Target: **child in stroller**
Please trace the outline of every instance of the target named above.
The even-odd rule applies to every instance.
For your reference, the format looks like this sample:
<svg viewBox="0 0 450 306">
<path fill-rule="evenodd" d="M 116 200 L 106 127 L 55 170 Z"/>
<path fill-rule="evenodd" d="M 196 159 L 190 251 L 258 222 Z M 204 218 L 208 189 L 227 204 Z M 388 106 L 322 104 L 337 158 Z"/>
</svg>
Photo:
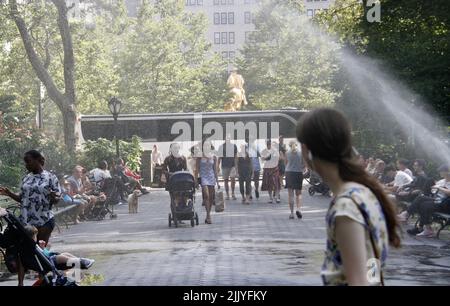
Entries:
<svg viewBox="0 0 450 306">
<path fill-rule="evenodd" d="M 311 185 L 308 190 L 309 195 L 312 196 L 317 192 L 317 193 L 321 193 L 322 195 L 330 197 L 331 195 L 331 191 L 328 185 L 323 182 L 318 174 L 311 170 L 308 170 L 304 177 L 307 182 Z"/>
<path fill-rule="evenodd" d="M 39 280 L 32 286 L 76 286 L 75 281 L 70 280 L 66 277 L 58 270 L 65 270 L 73 268 L 67 265 L 69 262 L 63 261 L 63 257 L 54 260 L 45 255 L 44 250 L 39 246 L 35 240 L 35 228 L 24 226 L 14 214 L 7 210 L 0 208 L 0 218 L 8 223 L 6 229 L 0 233 L 0 248 L 5 260 L 5 264 L 10 272 L 19 274 L 19 286 L 23 284 L 23 277 L 26 270 L 32 270 L 39 273 Z M 93 260 L 86 260 L 83 264 L 85 268 L 92 266 Z M 52 275 L 48 275 L 51 271 Z"/>
<path fill-rule="evenodd" d="M 45 241 L 41 240 L 38 243 L 39 248 L 41 249 L 43 253 L 48 259 L 52 261 L 55 266 L 70 267 L 73 263 L 78 262 L 80 263 L 80 269 L 88 269 L 94 264 L 95 260 L 87 258 L 80 258 L 72 254 L 66 252 L 62 253 L 54 252 L 50 251 L 50 245 L 45 243 Z M 38 231 L 36 227 L 29 225 L 24 226 L 26 233 L 31 238 L 37 243 L 37 235 Z"/>
<path fill-rule="evenodd" d="M 191 173 L 187 171 L 179 171 L 170 174 L 167 186 L 171 200 L 171 213 L 169 213 L 169 227 L 171 227 L 173 222 L 176 228 L 181 220 L 190 220 L 191 226 L 193 227 L 199 224 L 198 215 L 195 211 L 194 207 L 195 195 L 195 180 Z"/>
</svg>

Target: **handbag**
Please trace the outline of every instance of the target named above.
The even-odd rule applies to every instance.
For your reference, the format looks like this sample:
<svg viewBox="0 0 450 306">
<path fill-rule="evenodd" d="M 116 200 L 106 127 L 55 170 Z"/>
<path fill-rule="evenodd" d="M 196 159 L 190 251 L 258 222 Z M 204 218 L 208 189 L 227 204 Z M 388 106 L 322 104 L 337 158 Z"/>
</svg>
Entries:
<svg viewBox="0 0 450 306">
<path fill-rule="evenodd" d="M 215 205 L 215 212 L 223 212 L 225 208 L 225 204 L 223 191 L 217 191 L 216 190 L 214 199 Z"/>
<path fill-rule="evenodd" d="M 367 225 L 370 239 L 372 247 L 375 257 L 380 263 L 379 272 L 380 270 L 380 285 L 384 287 L 384 279 L 381 264 L 381 257 L 377 246 L 374 240 L 374 238 L 370 229 L 370 226 L 369 219 L 365 210 L 362 209 L 359 203 L 355 200 L 353 196 L 342 196 L 342 197 L 351 199 L 352 201 L 356 206 L 360 212 L 364 219 L 365 224 Z"/>
</svg>

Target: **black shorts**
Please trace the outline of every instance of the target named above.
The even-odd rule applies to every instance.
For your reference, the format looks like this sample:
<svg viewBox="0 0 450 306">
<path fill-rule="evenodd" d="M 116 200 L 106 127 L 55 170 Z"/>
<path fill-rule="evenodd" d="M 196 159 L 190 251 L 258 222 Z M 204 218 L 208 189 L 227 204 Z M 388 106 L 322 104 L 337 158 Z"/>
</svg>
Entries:
<svg viewBox="0 0 450 306">
<path fill-rule="evenodd" d="M 303 180 L 303 173 L 301 172 L 289 172 L 289 171 L 285 173 L 286 177 L 286 188 L 290 189 L 299 190 L 301 191 L 302 190 Z"/>
</svg>

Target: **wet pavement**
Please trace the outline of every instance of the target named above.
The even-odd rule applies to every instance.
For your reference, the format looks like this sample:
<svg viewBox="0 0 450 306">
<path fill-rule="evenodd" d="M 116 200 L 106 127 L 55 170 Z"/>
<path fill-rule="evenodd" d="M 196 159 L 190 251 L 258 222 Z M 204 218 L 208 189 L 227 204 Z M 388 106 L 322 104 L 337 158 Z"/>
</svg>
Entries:
<svg viewBox="0 0 450 306">
<path fill-rule="evenodd" d="M 240 200 L 227 202 L 225 212 L 212 214 L 213 225 L 204 224 L 205 213 L 201 203 L 201 194 L 197 194 L 195 205 L 200 217 L 200 225 L 192 228 L 188 222 L 178 228 L 168 228 L 169 196 L 164 190 L 152 190 L 150 194 L 140 197 L 139 214 L 129 214 L 126 205 L 115 207 L 119 217 L 114 220 L 106 219 L 99 222 L 86 222 L 55 233 L 51 241 L 54 250 L 69 252 L 79 256 L 94 258 L 96 262 L 84 277 L 84 284 L 95 285 L 321 285 L 319 274 L 322 262 L 325 238 L 324 216 L 330 199 L 316 194 L 313 198 L 304 194 L 303 219 L 288 220 L 287 192 L 282 192 L 282 204 L 267 204 L 267 193 L 250 205 L 242 205 Z M 413 238 L 405 235 L 402 249 L 391 251 L 385 273 L 386 285 L 450 285 L 450 235 L 448 231 L 441 234 L 441 239 Z M 15 276 L 2 281 L 0 285 L 16 285 Z"/>
</svg>

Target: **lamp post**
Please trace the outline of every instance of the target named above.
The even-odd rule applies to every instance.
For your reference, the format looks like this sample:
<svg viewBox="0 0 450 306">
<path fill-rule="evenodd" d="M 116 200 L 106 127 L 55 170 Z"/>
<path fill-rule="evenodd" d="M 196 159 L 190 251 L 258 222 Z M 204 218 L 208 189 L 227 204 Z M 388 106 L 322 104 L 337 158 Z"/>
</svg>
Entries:
<svg viewBox="0 0 450 306">
<path fill-rule="evenodd" d="M 116 157 L 119 158 L 120 156 L 119 148 L 118 131 L 117 123 L 119 112 L 120 114 L 121 106 L 121 102 L 118 98 L 114 97 L 109 100 L 108 105 L 110 111 L 113 116 L 114 120 L 114 134 L 116 146 Z"/>
<path fill-rule="evenodd" d="M 114 119 L 114 135 L 116 146 L 116 157 L 119 158 L 120 156 L 119 148 L 118 129 L 117 123 L 119 112 L 120 114 L 121 106 L 121 101 L 115 97 L 113 97 L 109 100 L 108 105 L 109 109 Z M 111 202 L 111 206 L 112 210 L 110 216 L 111 220 L 117 218 L 117 216 L 114 212 L 114 204 L 113 206 Z"/>
</svg>

